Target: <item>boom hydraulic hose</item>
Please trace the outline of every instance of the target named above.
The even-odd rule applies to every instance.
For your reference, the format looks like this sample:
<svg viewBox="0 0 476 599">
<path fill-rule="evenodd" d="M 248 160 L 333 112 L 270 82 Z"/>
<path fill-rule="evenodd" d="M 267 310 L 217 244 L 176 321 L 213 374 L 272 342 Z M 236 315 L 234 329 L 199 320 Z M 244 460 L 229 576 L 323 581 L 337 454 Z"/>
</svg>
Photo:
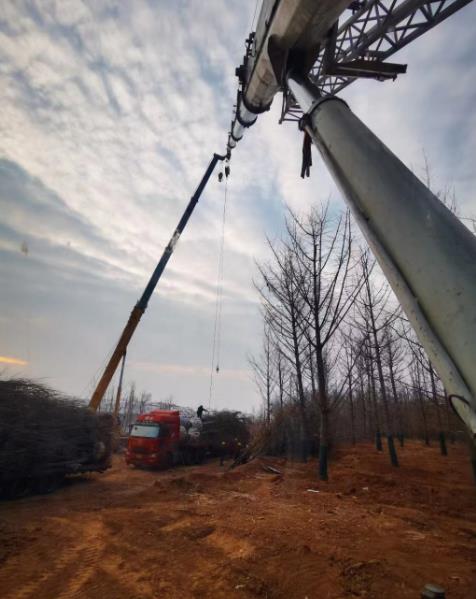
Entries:
<svg viewBox="0 0 476 599">
<path fill-rule="evenodd" d="M 136 329 L 160 278 L 191 215 L 218 161 L 224 160 L 226 156 L 214 154 L 211 161 L 200 182 L 195 192 L 191 198 L 175 230 L 156 267 L 141 297 L 133 309 L 114 351 L 104 371 L 90 400 L 89 407 L 96 412 L 98 408 L 106 390 L 119 364 Z"/>
</svg>

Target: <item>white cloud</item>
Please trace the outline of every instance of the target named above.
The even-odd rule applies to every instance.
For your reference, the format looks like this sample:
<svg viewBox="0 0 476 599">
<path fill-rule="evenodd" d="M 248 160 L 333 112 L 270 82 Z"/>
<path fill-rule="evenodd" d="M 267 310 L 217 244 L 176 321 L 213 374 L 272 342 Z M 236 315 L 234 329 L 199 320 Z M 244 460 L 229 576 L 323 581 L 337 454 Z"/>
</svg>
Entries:
<svg viewBox="0 0 476 599">
<path fill-rule="evenodd" d="M 196 376 L 210 378 L 210 369 L 201 366 L 174 364 L 163 364 L 151 362 L 135 362 L 132 366 L 139 370 L 144 370 L 161 374 L 167 374 L 181 376 Z M 229 369 L 225 368 L 220 370 L 219 375 L 220 373 L 221 378 L 249 381 L 251 374 L 250 370 L 240 369 Z M 0 362 L 2 357 L 0 355 Z"/>
</svg>

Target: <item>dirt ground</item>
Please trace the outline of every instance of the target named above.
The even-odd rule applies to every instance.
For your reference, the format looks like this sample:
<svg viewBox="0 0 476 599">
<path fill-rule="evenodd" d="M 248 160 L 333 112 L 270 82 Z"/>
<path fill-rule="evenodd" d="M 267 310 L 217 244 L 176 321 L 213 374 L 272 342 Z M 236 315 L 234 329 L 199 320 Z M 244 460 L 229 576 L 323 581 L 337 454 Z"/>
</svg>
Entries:
<svg viewBox="0 0 476 599">
<path fill-rule="evenodd" d="M 0 504 L 0 595 L 2 599 L 127 598 L 245 598 L 249 597 L 319 599 L 348 597 L 387 598 L 417 598 L 426 582 L 442 584 L 449 599 L 476 597 L 476 489 L 473 485 L 466 450 L 460 446 L 450 446 L 449 458 L 440 457 L 436 448 L 427 448 L 413 442 L 400 452 L 402 468 L 392 469 L 385 455 L 377 454 L 371 446 L 341 449 L 331 465 L 331 481 L 318 484 L 315 474 L 316 463 L 294 464 L 278 459 L 257 460 L 229 472 L 215 461 L 202 466 L 180 468 L 165 472 L 144 471 L 127 468 L 118 455 L 110 471 L 75 482 L 49 496 L 38 496 Z M 270 464 L 282 471 L 283 477 L 264 471 L 263 464 Z"/>
</svg>

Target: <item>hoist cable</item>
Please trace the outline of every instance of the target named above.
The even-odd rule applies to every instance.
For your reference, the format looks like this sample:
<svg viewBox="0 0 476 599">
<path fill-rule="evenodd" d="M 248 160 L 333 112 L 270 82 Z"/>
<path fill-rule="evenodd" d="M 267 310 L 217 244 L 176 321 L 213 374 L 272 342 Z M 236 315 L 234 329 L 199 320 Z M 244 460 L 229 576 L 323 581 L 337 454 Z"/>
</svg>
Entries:
<svg viewBox="0 0 476 599">
<path fill-rule="evenodd" d="M 256 17 L 259 0 L 256 0 L 255 5 L 252 21 L 251 26 L 249 29 L 251 31 L 253 31 L 253 29 Z"/>
<path fill-rule="evenodd" d="M 217 334 L 217 341 L 216 362 L 217 370 L 219 369 L 221 348 L 222 313 L 223 301 L 223 284 L 224 262 L 224 250 L 226 218 L 227 200 L 227 195 L 228 177 L 225 181 L 224 203 L 222 221 L 222 226 L 221 243 L 219 257 L 219 278 L 218 301 L 218 311 Z"/>
<path fill-rule="evenodd" d="M 216 293 L 215 314 L 210 374 L 209 401 L 209 408 L 211 405 L 211 401 L 213 393 L 213 388 L 214 372 L 218 373 L 219 369 L 221 340 L 221 334 L 223 287 L 224 255 L 224 248 L 227 202 L 227 198 L 228 176 L 225 177 L 224 198 L 219 253 L 217 275 Z"/>
</svg>

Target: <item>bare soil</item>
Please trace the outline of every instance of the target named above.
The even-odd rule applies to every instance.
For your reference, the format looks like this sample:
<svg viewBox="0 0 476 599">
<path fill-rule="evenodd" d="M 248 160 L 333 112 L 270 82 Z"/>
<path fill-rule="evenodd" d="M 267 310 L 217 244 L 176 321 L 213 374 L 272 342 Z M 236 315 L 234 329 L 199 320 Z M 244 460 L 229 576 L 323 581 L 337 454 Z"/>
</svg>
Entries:
<svg viewBox="0 0 476 599">
<path fill-rule="evenodd" d="M 3 503 L 0 507 L 0 596 L 4 599 L 128 598 L 269 598 L 334 599 L 347 597 L 388 598 L 417 598 L 426 582 L 438 583 L 446 589 L 448 599 L 476 597 L 476 495 L 465 447 L 450 445 L 448 458 L 441 457 L 436 449 L 413 442 L 400 451 L 401 469 L 392 469 L 386 455 L 379 454 L 369 445 L 339 450 L 331 465 L 331 481 L 319 484 L 315 475 L 316 463 L 294 464 L 278 459 L 259 459 L 229 472 L 216 462 L 164 472 L 142 471 L 126 467 L 119 455 L 108 472 L 72 482 L 53 494 Z M 266 463 L 282 471 L 282 476 L 264 471 Z"/>
</svg>

